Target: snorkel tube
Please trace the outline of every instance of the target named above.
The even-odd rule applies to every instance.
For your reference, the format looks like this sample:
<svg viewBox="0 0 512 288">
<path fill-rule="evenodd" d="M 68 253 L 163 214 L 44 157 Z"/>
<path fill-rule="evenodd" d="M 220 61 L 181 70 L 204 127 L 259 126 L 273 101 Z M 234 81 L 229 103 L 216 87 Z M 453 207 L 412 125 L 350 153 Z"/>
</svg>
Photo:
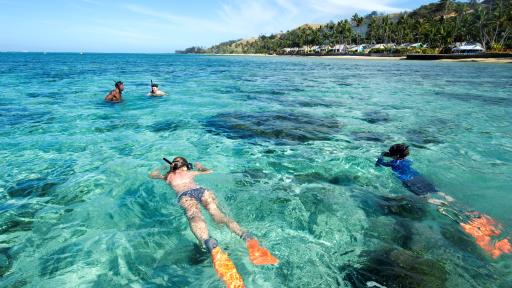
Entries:
<svg viewBox="0 0 512 288">
<path fill-rule="evenodd" d="M 125 84 L 123 82 L 118 80 L 119 81 L 113 80 L 114 84 L 115 82 L 115 87 L 118 88 L 118 86 L 123 85 L 121 84 Z"/>
<path fill-rule="evenodd" d="M 171 167 L 171 171 L 173 168 L 173 166 L 174 162 L 169 161 L 167 158 L 163 157 L 163 160 L 168 163 Z M 188 163 L 187 161 L 186 168 L 187 166 L 187 170 L 193 170 L 194 168 L 193 169 L 193 165 L 192 163 Z"/>
</svg>

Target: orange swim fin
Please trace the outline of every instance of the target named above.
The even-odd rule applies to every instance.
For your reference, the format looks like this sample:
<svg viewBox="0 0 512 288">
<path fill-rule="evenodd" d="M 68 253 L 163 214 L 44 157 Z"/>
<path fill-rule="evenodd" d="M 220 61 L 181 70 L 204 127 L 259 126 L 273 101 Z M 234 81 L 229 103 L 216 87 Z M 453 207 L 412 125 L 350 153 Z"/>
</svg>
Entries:
<svg viewBox="0 0 512 288">
<path fill-rule="evenodd" d="M 467 223 L 462 223 L 460 224 L 463 230 L 468 234 L 474 237 L 477 244 L 494 258 L 498 257 L 504 253 L 512 253 L 512 245 L 507 238 L 494 243 L 491 237 L 495 236 L 499 236 L 501 233 L 500 229 L 501 225 L 499 224 L 493 219 L 486 215 L 482 215 L 479 217 L 471 220 Z"/>
<path fill-rule="evenodd" d="M 279 260 L 275 257 L 265 248 L 260 246 L 258 240 L 254 239 L 247 239 L 246 242 L 247 248 L 249 253 L 249 257 L 251 261 L 254 265 L 274 265 L 279 263 Z"/>
<path fill-rule="evenodd" d="M 245 286 L 242 278 L 237 271 L 235 266 L 231 260 L 226 253 L 222 251 L 220 247 L 215 247 L 211 252 L 214 267 L 218 275 L 224 282 L 228 288 L 244 288 Z"/>
</svg>

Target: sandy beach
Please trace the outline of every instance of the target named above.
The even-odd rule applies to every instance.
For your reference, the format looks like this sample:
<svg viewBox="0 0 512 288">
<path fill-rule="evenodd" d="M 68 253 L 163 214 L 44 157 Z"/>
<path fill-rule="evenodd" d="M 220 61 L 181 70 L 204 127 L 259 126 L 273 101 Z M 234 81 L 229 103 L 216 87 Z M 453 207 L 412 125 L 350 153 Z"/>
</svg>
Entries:
<svg viewBox="0 0 512 288">
<path fill-rule="evenodd" d="M 314 58 L 337 59 L 345 59 L 368 60 L 401 60 L 406 58 L 402 56 L 398 57 L 380 56 L 370 56 L 348 55 L 333 55 L 317 56 L 313 55 L 309 56 L 301 55 L 285 55 L 265 54 L 206 54 L 204 55 L 221 56 L 245 56 L 268 57 L 277 57 L 281 56 L 288 57 L 303 57 Z"/>
<path fill-rule="evenodd" d="M 437 61 L 452 62 L 469 62 L 488 63 L 507 63 L 511 64 L 512 62 L 512 58 L 469 58 L 467 59 L 445 59 L 439 60 Z"/>
<path fill-rule="evenodd" d="M 240 56 L 263 57 L 277 57 L 281 56 L 294 57 L 307 57 L 311 58 L 334 59 L 339 59 L 362 60 L 404 60 L 407 58 L 404 56 L 395 57 L 387 56 L 373 56 L 351 55 L 337 55 L 315 56 L 293 55 L 281 55 L 259 54 L 208 54 L 206 55 L 219 56 Z M 468 58 L 466 59 L 451 59 L 429 60 L 421 60 L 424 61 L 433 61 L 456 62 L 466 62 L 489 63 L 512 63 L 512 58 Z"/>
<path fill-rule="evenodd" d="M 381 56 L 368 56 L 348 55 L 338 56 L 340 55 L 336 56 L 307 56 L 310 57 L 314 57 L 332 59 L 346 59 L 365 60 L 402 60 L 406 58 L 402 56 L 399 57 Z"/>
</svg>

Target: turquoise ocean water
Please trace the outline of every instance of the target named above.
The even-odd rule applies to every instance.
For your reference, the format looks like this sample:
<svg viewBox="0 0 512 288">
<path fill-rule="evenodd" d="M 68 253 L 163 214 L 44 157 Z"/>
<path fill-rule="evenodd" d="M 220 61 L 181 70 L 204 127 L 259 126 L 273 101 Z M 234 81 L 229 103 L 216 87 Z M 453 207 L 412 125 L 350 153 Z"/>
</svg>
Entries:
<svg viewBox="0 0 512 288">
<path fill-rule="evenodd" d="M 199 183 L 214 190 L 224 210 L 244 227 L 253 232 L 282 262 L 277 267 L 256 267 L 250 264 L 243 242 L 225 228 L 216 226 L 207 216 L 211 234 L 231 256 L 248 287 L 371 287 L 373 281 L 387 287 L 512 287 L 512 256 L 506 255 L 494 260 L 484 254 L 460 228 L 406 191 L 388 170 L 374 166 L 378 153 L 397 141 L 411 144 L 411 157 L 416 167 L 441 190 L 457 199 L 458 204 L 489 214 L 504 225 L 504 235 L 512 234 L 512 166 L 512 65 L 502 64 L 344 60 L 274 57 L 235 57 L 117 54 L 4 54 L 0 54 L 0 271 L 0 287 L 223 287 L 212 267 L 210 257 L 198 247 L 172 191 L 165 183 L 148 180 L 147 173 L 163 164 L 161 157 L 180 155 L 213 169 L 216 173 L 199 177 Z M 103 104 L 103 98 L 113 85 L 113 80 L 125 81 L 124 103 L 116 105 Z M 162 98 L 147 98 L 151 78 L 169 95 Z"/>
</svg>

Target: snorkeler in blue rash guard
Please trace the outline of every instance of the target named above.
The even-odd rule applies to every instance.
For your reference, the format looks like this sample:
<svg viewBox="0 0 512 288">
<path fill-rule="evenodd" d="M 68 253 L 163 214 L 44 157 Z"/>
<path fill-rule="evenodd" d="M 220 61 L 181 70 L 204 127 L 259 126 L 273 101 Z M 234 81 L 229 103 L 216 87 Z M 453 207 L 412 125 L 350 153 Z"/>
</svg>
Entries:
<svg viewBox="0 0 512 288">
<path fill-rule="evenodd" d="M 503 254 L 508 254 L 512 253 L 512 246 L 508 237 L 500 239 L 501 229 L 501 224 L 490 217 L 477 211 L 467 211 L 453 204 L 454 200 L 453 198 L 437 190 L 435 186 L 422 176 L 419 172 L 412 168 L 412 161 L 405 158 L 409 155 L 409 147 L 404 144 L 393 144 L 387 152 L 383 152 L 376 162 L 376 166 L 380 166 L 391 167 L 396 177 L 400 179 L 405 187 L 414 194 L 425 198 L 430 203 L 438 206 L 437 211 L 459 224 L 464 231 L 475 239 L 477 244 L 492 257 L 496 258 Z M 384 157 L 389 157 L 394 160 L 389 161 L 384 161 Z"/>
<path fill-rule="evenodd" d="M 409 154 L 409 147 L 404 144 L 393 144 L 387 152 L 383 152 L 376 162 L 376 166 L 391 167 L 396 177 L 400 179 L 405 187 L 411 192 L 419 196 L 427 196 L 429 202 L 438 205 L 447 203 L 436 199 L 432 199 L 429 194 L 437 194 L 443 197 L 448 202 L 450 202 L 454 199 L 437 190 L 436 187 L 412 167 L 412 161 L 406 158 Z M 394 160 L 389 161 L 384 161 L 384 157 L 389 157 Z"/>
</svg>

